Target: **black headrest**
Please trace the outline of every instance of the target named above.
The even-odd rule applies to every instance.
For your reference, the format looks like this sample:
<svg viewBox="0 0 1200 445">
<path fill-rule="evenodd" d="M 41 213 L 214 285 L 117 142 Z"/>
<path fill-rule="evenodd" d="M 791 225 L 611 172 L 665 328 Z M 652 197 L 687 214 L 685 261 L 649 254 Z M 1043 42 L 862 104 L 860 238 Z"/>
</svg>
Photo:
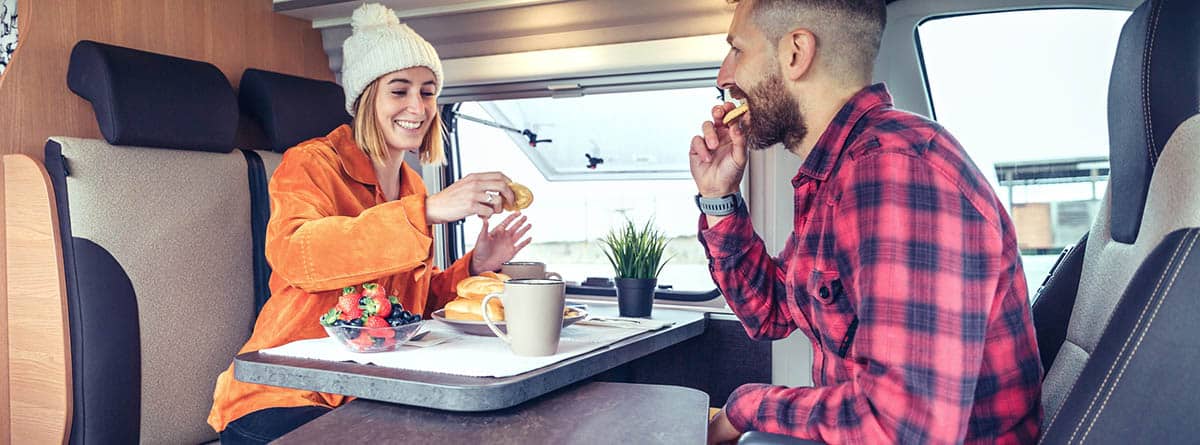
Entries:
<svg viewBox="0 0 1200 445">
<path fill-rule="evenodd" d="M 91 102 L 102 134 L 112 145 L 130 145 L 217 152 L 231 152 L 238 121 L 236 99 L 232 88 L 223 73 L 212 64 L 88 41 L 79 41 L 72 50 L 67 79 L 68 86 L 72 91 Z"/>
<path fill-rule="evenodd" d="M 1137 238 L 1150 180 L 1159 155 L 1176 128 L 1185 120 L 1200 111 L 1200 0 L 1149 0 L 1138 7 L 1126 22 L 1120 36 L 1109 85 L 1108 119 L 1110 143 L 1111 236 L 1114 241 L 1130 244 Z"/>
<path fill-rule="evenodd" d="M 255 69 L 246 69 L 240 81 L 239 101 L 241 108 L 256 119 L 262 127 L 272 150 L 280 152 L 308 139 L 324 136 L 337 127 L 350 122 L 352 118 L 345 112 L 343 88 L 336 83 L 305 78 Z"/>
</svg>

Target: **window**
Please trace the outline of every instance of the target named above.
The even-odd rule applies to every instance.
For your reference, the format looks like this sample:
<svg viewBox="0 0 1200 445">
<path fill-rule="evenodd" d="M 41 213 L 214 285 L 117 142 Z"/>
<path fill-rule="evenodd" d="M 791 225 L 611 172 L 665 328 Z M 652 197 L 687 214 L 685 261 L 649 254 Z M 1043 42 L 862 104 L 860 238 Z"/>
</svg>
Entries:
<svg viewBox="0 0 1200 445">
<path fill-rule="evenodd" d="M 0 75 L 4 72 L 14 52 L 17 45 L 18 36 L 17 31 L 17 18 L 16 0 L 0 0 Z"/>
<path fill-rule="evenodd" d="M 1118 36 L 1130 12 L 1080 9 L 1047 9 L 947 17 L 925 21 L 916 29 L 935 118 L 958 138 L 976 164 L 990 179 L 1011 214 L 1017 231 L 1031 299 L 1063 247 L 1076 242 L 1090 227 L 1098 208 L 1098 200 L 1108 183 L 1107 87 Z"/>
<path fill-rule="evenodd" d="M 576 97 L 502 100 L 461 103 L 457 113 L 458 158 L 461 168 L 460 177 L 473 172 L 500 171 L 534 191 L 534 204 L 524 211 L 533 225 L 532 242 L 516 259 L 546 262 L 548 270 L 560 273 L 567 282 L 582 283 L 589 277 L 612 278 L 613 272 L 597 241 L 627 218 L 640 225 L 653 217 L 654 224 L 670 238 L 666 254 L 672 258 L 659 277 L 659 286 L 668 285 L 675 291 L 708 292 L 714 289 L 702 247 L 696 239 L 698 215 L 693 199 L 696 189 L 688 170 L 686 150 L 712 106 L 719 103 L 716 90 L 712 87 L 584 95 Z M 472 248 L 480 228 L 480 220 L 471 216 L 461 226 L 461 253 Z"/>
</svg>

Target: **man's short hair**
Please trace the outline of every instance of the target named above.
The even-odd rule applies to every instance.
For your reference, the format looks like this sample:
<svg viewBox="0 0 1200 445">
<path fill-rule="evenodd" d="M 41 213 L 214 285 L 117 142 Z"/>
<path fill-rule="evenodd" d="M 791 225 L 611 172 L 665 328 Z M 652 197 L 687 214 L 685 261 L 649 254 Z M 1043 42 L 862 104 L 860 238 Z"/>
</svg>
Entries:
<svg viewBox="0 0 1200 445">
<path fill-rule="evenodd" d="M 817 37 L 820 56 L 835 73 L 863 75 L 869 82 L 879 48 L 886 19 L 886 5 L 884 0 L 753 0 L 751 18 L 774 48 L 780 39 L 795 29 L 803 28 L 812 31 Z M 727 0 L 737 4 L 740 0 Z"/>
</svg>

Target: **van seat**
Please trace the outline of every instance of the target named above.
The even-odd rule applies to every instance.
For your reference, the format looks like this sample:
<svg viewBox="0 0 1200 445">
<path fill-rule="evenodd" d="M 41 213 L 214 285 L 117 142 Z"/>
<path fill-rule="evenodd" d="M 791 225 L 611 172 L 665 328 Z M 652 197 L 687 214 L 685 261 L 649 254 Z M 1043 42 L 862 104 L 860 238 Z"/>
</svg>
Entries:
<svg viewBox="0 0 1200 445">
<path fill-rule="evenodd" d="M 232 148 L 238 121 L 237 99 L 226 77 L 211 64 L 85 41 L 72 51 L 68 75 L 69 88 L 92 103 L 104 140 L 52 137 L 45 146 L 45 163 L 56 195 L 66 281 L 72 365 L 73 409 L 70 443 L 203 443 L 218 437 L 206 423 L 214 383 L 250 332 L 254 318 L 249 170 L 244 156 Z"/>
</svg>

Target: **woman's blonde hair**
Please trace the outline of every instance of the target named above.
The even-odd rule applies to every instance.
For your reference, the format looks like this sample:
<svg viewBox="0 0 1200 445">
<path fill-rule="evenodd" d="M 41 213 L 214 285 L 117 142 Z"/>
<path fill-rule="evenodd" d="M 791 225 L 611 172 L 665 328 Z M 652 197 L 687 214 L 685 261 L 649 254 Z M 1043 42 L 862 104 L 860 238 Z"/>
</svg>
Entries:
<svg viewBox="0 0 1200 445">
<path fill-rule="evenodd" d="M 377 121 L 375 108 L 376 102 L 375 98 L 380 82 L 380 78 L 370 83 L 359 97 L 353 122 L 353 130 L 356 143 L 373 161 L 378 162 L 388 158 L 389 154 L 384 134 Z M 434 113 L 429 130 L 424 137 L 418 152 L 422 164 L 445 165 L 443 138 L 445 130 L 440 113 Z"/>
</svg>

